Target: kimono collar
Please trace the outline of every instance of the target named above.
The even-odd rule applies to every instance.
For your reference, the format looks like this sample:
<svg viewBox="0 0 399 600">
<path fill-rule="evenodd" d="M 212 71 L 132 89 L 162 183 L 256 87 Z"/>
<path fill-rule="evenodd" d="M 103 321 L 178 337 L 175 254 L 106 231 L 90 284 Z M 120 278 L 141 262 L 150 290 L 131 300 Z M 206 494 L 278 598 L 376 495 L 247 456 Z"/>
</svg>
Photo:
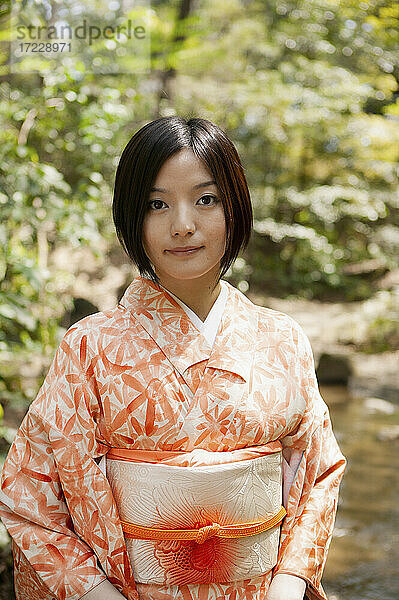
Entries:
<svg viewBox="0 0 399 600">
<path fill-rule="evenodd" d="M 195 326 L 179 303 L 163 288 L 159 287 L 149 279 L 137 276 L 130 284 L 119 302 L 119 306 L 129 310 L 132 316 L 143 327 L 181 375 L 191 366 L 201 361 L 208 360 L 207 367 L 224 370 L 240 376 L 244 381 L 249 381 L 253 357 L 253 351 L 257 328 L 257 312 L 252 302 L 226 281 L 221 280 L 221 285 L 227 288 L 228 296 L 217 334 L 212 348 L 207 340 Z"/>
<path fill-rule="evenodd" d="M 224 310 L 228 294 L 227 285 L 225 287 L 222 283 L 220 292 L 210 311 L 203 322 L 196 313 L 192 311 L 190 307 L 185 304 L 169 290 L 166 290 L 176 301 L 181 306 L 195 326 L 209 342 L 212 346 L 215 339 L 220 322 L 220 320 Z"/>
</svg>

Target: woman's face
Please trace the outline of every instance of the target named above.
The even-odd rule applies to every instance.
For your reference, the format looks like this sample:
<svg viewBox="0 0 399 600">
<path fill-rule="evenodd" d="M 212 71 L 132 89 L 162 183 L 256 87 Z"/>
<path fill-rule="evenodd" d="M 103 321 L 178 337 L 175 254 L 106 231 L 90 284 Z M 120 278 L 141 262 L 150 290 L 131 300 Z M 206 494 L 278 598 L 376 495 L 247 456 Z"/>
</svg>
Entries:
<svg viewBox="0 0 399 600">
<path fill-rule="evenodd" d="M 167 287 L 175 280 L 193 280 L 202 277 L 204 281 L 217 280 L 219 275 L 220 261 L 225 252 L 226 228 L 224 211 L 219 192 L 213 177 L 203 162 L 198 159 L 190 148 L 185 148 L 173 155 L 162 165 L 150 194 L 143 229 L 143 243 L 144 249 L 152 265 L 162 284 Z M 178 248 L 182 248 L 195 247 L 195 251 L 172 251 Z"/>
</svg>

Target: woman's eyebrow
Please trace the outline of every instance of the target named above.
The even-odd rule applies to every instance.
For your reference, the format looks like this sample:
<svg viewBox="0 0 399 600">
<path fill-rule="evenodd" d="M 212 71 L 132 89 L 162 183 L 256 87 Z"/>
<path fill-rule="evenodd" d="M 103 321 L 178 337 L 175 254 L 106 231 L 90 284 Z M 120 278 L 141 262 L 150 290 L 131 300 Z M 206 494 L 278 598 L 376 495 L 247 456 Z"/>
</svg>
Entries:
<svg viewBox="0 0 399 600">
<path fill-rule="evenodd" d="M 197 189 L 210 186 L 212 185 L 216 185 L 216 183 L 213 179 L 209 181 L 204 182 L 194 185 L 192 189 Z M 152 187 L 150 191 L 151 192 L 169 193 L 167 192 L 169 191 L 164 188 L 156 187 Z"/>
<path fill-rule="evenodd" d="M 193 189 L 197 189 L 210 186 L 212 185 L 216 185 L 216 182 L 213 180 L 209 180 L 211 181 L 208 181 L 194 185 L 193 188 Z"/>
</svg>

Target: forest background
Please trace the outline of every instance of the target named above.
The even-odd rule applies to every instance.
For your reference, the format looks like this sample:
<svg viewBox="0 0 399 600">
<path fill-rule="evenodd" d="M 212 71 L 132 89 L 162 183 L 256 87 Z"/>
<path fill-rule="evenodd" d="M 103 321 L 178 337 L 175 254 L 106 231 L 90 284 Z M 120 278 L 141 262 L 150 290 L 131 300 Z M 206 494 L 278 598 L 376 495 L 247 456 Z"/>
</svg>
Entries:
<svg viewBox="0 0 399 600">
<path fill-rule="evenodd" d="M 310 301 L 357 303 L 352 327 L 342 333 L 343 341 L 357 351 L 373 354 L 399 351 L 399 43 L 399 9 L 396 1 L 318 0 L 183 0 L 139 2 L 120 2 L 60 3 L 78 9 L 72 14 L 93 24 L 104 10 L 108 18 L 141 18 L 150 41 L 142 66 L 136 56 L 114 51 L 112 73 L 101 72 L 101 60 L 95 70 L 83 55 L 67 57 L 40 71 L 36 60 L 28 57 L 10 65 L 10 2 L 0 2 L 0 291 L 0 417 L 7 406 L 22 418 L 42 382 L 79 296 L 102 310 L 109 299 L 88 297 L 85 287 L 97 293 L 93 280 L 105 281 L 108 272 L 119 273 L 115 286 L 123 289 L 131 279 L 132 270 L 117 241 L 112 220 L 112 192 L 116 166 L 124 146 L 137 129 L 157 117 L 175 114 L 207 118 L 222 127 L 235 143 L 243 162 L 254 206 L 254 230 L 250 243 L 226 277 L 244 293 L 285 299 L 300 298 Z M 26 0 L 13 3 L 28 16 L 34 7 L 44 23 L 52 19 L 49 3 Z M 3 453 L 12 440 L 16 430 L 3 422 L 0 431 Z M 106 41 L 99 39 L 93 47 L 99 57 Z"/>
</svg>

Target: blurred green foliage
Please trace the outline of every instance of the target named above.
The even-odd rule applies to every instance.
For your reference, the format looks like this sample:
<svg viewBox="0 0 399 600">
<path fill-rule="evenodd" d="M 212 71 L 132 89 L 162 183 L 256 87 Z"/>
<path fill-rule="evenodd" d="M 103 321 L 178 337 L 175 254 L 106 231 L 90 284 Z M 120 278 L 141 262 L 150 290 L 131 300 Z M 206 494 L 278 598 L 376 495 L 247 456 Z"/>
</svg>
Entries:
<svg viewBox="0 0 399 600">
<path fill-rule="evenodd" d="M 147 19 L 151 42 L 150 71 L 141 74 L 129 69 L 129 57 L 122 57 L 124 73 L 104 75 L 81 71 L 81 64 L 58 64 L 49 73 L 10 74 L 5 34 L 0 37 L 0 205 L 1 211 L 0 244 L 0 395 L 3 401 L 29 402 L 37 391 L 36 383 L 21 373 L 39 355 L 43 361 L 38 372 L 43 376 L 62 332 L 59 326 L 61 314 L 71 305 L 71 283 L 75 273 L 52 264 L 53 252 L 62 245 L 77 248 L 85 243 L 96 256 L 107 257 L 100 243 L 105 240 L 110 251 L 116 244 L 111 215 L 113 176 L 121 151 L 134 132 L 151 119 L 170 114 L 207 117 L 226 130 L 235 143 L 242 158 L 251 191 L 255 215 L 254 232 L 249 246 L 229 275 L 234 284 L 271 294 L 295 294 L 310 298 L 366 299 L 374 294 L 379 276 L 398 267 L 399 237 L 398 159 L 399 155 L 399 19 L 395 1 L 314 0 L 208 0 L 200 2 L 154 0 Z"/>
</svg>

